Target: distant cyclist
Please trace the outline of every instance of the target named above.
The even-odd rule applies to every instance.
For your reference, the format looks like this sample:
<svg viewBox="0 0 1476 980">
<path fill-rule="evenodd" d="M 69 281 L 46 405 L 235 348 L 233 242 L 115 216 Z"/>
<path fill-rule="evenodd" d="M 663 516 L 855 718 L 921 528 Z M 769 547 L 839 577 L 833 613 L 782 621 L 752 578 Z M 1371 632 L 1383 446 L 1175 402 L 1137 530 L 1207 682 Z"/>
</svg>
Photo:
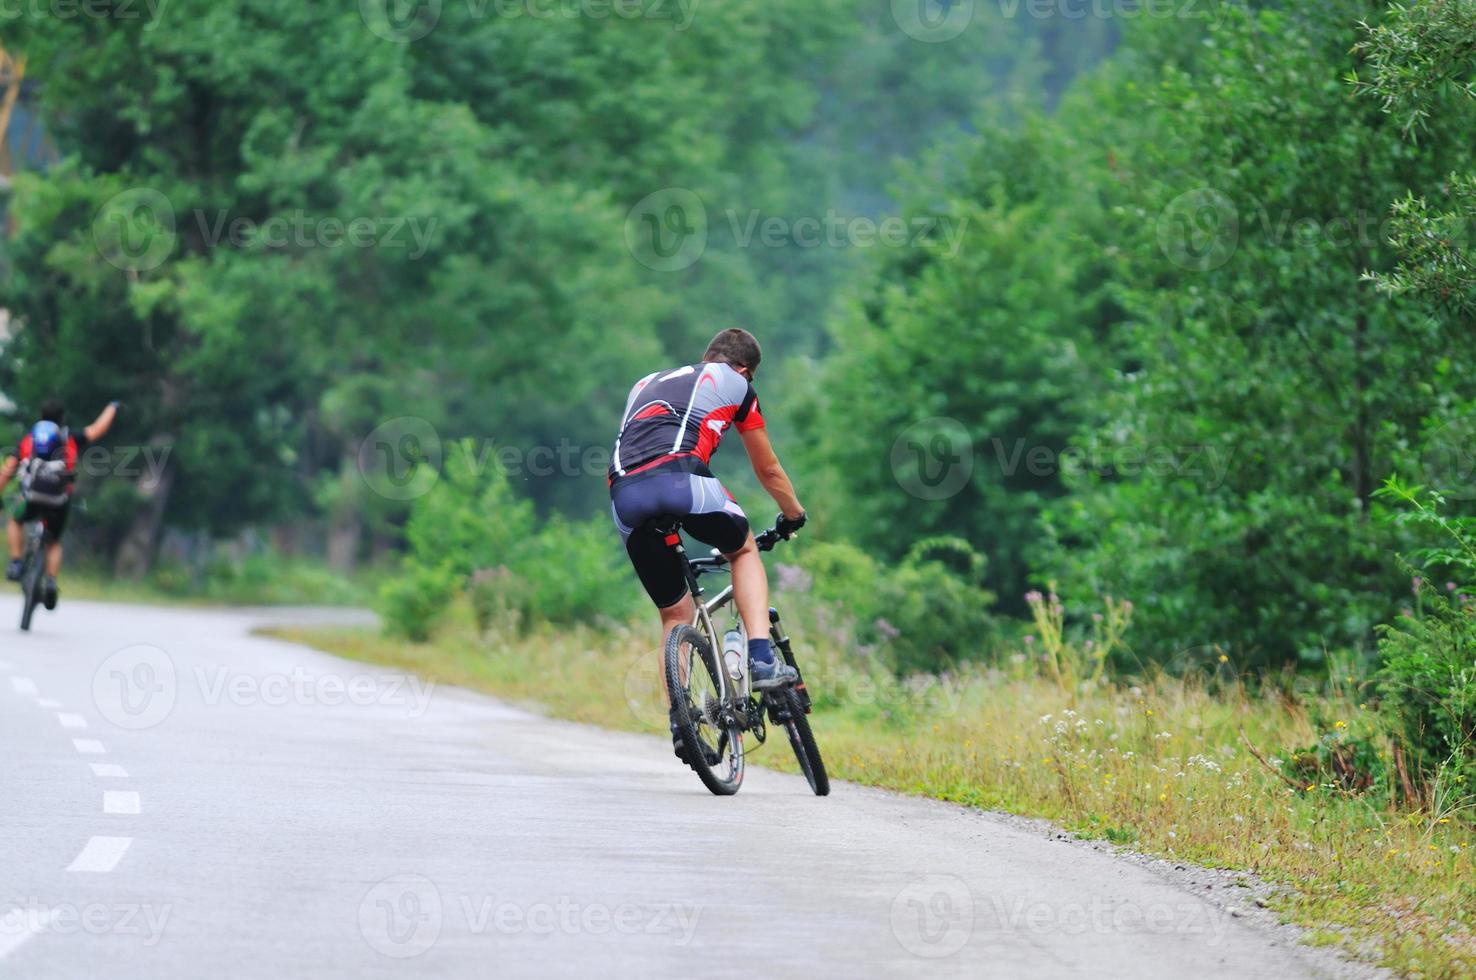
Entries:
<svg viewBox="0 0 1476 980">
<path fill-rule="evenodd" d="M 59 594 L 56 577 L 59 573 L 63 555 L 61 540 L 69 516 L 77 463 L 81 452 L 104 435 L 112 425 L 119 406 L 118 401 L 111 402 L 89 426 L 75 434 L 65 426 L 65 407 L 59 399 L 51 398 L 43 404 L 40 419 L 22 439 L 15 452 L 0 465 L 0 492 L 18 472 L 22 499 L 11 515 L 8 526 L 9 562 L 5 577 L 13 582 L 21 577 L 25 523 L 41 520 L 51 536 L 46 557 L 43 603 L 47 609 L 55 609 Z"/>
<path fill-rule="evenodd" d="M 760 483 L 782 510 L 776 525 L 785 538 L 804 525 L 807 517 L 770 443 L 752 383 L 762 355 L 754 335 L 737 328 L 720 331 L 709 344 L 701 363 L 655 372 L 637 382 L 629 396 L 609 473 L 613 517 L 641 583 L 660 611 L 663 638 L 676 626 L 694 621 L 695 609 L 680 558 L 647 522 L 656 517 L 675 517 L 690 535 L 718 549 L 730 560 L 735 600 L 747 634 L 753 688 L 761 690 L 795 681 L 795 669 L 776 659 L 769 642 L 768 581 L 745 513 L 707 467 L 729 425 L 737 428 Z"/>
</svg>

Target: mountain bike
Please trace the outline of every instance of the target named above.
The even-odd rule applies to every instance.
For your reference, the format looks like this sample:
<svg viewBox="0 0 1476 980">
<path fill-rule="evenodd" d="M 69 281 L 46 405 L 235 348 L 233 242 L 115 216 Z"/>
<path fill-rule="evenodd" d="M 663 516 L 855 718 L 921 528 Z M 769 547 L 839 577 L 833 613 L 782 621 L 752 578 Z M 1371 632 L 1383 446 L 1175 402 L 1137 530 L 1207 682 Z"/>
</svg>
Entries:
<svg viewBox="0 0 1476 980">
<path fill-rule="evenodd" d="M 29 631 L 34 610 L 43 600 L 47 545 L 50 541 L 50 534 L 40 519 L 27 522 L 24 529 L 26 542 L 20 584 L 23 597 L 23 604 L 20 625 L 22 631 Z"/>
<path fill-rule="evenodd" d="M 673 628 L 664 647 L 664 674 L 674 735 L 678 739 L 677 756 L 695 771 L 705 786 L 716 795 L 733 795 L 742 786 L 745 758 L 744 735 L 761 745 L 767 740 L 769 725 L 783 728 L 811 790 L 818 796 L 828 795 L 830 786 L 825 766 L 808 720 L 812 702 L 801 675 L 795 684 L 754 693 L 749 686 L 745 638 L 738 678 L 731 675 L 721 656 L 722 645 L 714 621 L 734 599 L 731 583 L 705 602 L 701 576 L 729 571 L 729 560 L 714 551 L 710 557 L 687 558 L 676 521 L 656 524 L 666 542 L 684 561 L 689 589 L 697 605 L 693 624 Z M 777 610 L 769 609 L 770 638 L 774 651 L 799 672 L 793 650 Z M 782 537 L 772 527 L 755 538 L 760 551 L 769 552 Z M 737 620 L 736 609 L 729 612 Z"/>
</svg>

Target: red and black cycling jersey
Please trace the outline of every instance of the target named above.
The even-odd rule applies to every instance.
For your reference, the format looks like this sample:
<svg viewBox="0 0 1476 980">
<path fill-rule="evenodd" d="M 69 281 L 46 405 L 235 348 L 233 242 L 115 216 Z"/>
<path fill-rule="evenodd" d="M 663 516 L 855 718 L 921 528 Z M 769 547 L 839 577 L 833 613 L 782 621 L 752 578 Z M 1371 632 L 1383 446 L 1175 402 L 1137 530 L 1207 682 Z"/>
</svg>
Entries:
<svg viewBox="0 0 1476 980">
<path fill-rule="evenodd" d="M 735 424 L 741 433 L 765 427 L 753 386 L 731 366 L 723 363 L 701 363 L 650 374 L 636 383 L 630 392 L 608 475 L 611 484 L 634 473 L 681 463 L 703 473 L 729 426 Z"/>
</svg>

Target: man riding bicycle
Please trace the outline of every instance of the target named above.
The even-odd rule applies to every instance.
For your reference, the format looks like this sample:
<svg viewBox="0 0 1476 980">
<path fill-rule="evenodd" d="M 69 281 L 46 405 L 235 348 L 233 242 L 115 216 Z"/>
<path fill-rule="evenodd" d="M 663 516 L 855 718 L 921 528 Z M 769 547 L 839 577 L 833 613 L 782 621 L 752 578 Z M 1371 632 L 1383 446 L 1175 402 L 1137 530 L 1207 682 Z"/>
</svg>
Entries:
<svg viewBox="0 0 1476 980">
<path fill-rule="evenodd" d="M 9 560 L 5 577 L 13 582 L 20 578 L 23 566 L 24 524 L 38 520 L 43 523 L 49 535 L 43 590 L 43 603 L 47 609 L 54 609 L 59 597 L 56 577 L 59 573 L 63 555 L 61 541 L 70 511 L 77 462 L 82 451 L 105 434 L 113 423 L 119 404 L 112 401 L 92 423 L 79 433 L 72 433 L 65 425 L 65 408 L 61 401 L 52 397 L 43 404 L 40 419 L 22 439 L 15 452 L 0 465 L 0 492 L 19 471 L 22 500 L 11 514 L 8 526 Z"/>
<path fill-rule="evenodd" d="M 609 473 L 612 513 L 638 577 L 660 612 L 663 639 L 674 627 L 694 621 L 695 609 L 680 556 L 665 541 L 653 522 L 659 518 L 673 518 L 695 538 L 718 549 L 730 561 L 734 596 L 747 635 L 753 689 L 762 690 L 796 681 L 796 670 L 774 656 L 769 639 L 767 576 L 745 513 L 707 467 L 729 425 L 736 426 L 760 483 L 782 510 L 775 527 L 787 538 L 806 523 L 806 514 L 770 443 L 752 383 L 762 355 L 757 340 L 745 330 L 734 328 L 720 331 L 709 344 L 701 363 L 650 374 L 636 383 L 628 398 Z"/>
</svg>

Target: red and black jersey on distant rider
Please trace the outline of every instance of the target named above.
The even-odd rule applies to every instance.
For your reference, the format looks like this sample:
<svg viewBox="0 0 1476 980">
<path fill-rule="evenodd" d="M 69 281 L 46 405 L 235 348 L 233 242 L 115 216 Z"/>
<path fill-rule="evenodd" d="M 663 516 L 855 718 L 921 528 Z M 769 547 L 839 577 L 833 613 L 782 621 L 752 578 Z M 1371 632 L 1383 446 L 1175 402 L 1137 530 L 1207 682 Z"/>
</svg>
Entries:
<svg viewBox="0 0 1476 980">
<path fill-rule="evenodd" d="M 628 475 L 669 466 L 682 468 L 709 476 L 707 467 L 726 430 L 734 424 L 741 433 L 765 427 L 753 386 L 731 366 L 723 363 L 699 363 L 649 375 L 637 382 L 629 396 L 608 476 L 612 485 Z"/>
</svg>

